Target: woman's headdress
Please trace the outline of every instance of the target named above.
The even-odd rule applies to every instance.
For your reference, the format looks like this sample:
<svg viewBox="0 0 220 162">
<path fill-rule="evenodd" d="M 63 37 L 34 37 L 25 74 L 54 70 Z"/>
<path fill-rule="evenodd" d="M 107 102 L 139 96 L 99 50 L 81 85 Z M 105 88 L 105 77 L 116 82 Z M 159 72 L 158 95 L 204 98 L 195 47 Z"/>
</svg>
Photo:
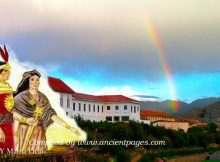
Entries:
<svg viewBox="0 0 220 162">
<path fill-rule="evenodd" d="M 31 70 L 33 71 L 28 71 L 23 74 L 22 77 L 23 77 L 18 86 L 16 91 L 14 92 L 14 96 L 15 96 L 24 91 L 25 89 L 26 91 L 29 87 L 29 79 L 31 76 L 38 75 L 36 76 L 41 77 L 41 74 L 36 70 Z"/>
<path fill-rule="evenodd" d="M 23 79 L 29 78 L 30 77 L 34 75 L 38 75 L 36 76 L 41 77 L 41 74 L 36 70 L 31 70 L 33 71 L 28 71 L 26 72 L 22 75 Z"/>
</svg>

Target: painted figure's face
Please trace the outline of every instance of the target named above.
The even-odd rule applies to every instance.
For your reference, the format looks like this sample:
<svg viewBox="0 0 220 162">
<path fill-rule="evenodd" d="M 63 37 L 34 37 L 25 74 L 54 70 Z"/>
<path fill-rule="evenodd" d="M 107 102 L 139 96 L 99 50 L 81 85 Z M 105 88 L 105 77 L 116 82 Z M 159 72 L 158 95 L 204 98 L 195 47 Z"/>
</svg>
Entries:
<svg viewBox="0 0 220 162">
<path fill-rule="evenodd" d="M 5 70 L 4 68 L 1 74 L 0 73 L 1 77 L 1 80 L 4 81 L 8 80 L 10 75 L 10 70 Z"/>
<path fill-rule="evenodd" d="M 32 76 L 31 76 L 29 80 L 29 89 L 38 90 L 38 89 L 40 82 L 40 78 L 36 75 Z"/>
</svg>

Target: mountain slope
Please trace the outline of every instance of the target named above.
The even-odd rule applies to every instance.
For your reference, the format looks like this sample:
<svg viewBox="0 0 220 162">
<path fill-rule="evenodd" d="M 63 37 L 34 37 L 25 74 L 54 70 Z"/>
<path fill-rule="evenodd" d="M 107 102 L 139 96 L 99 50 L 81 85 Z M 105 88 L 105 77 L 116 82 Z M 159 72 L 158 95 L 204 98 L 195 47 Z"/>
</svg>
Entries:
<svg viewBox="0 0 220 162">
<path fill-rule="evenodd" d="M 220 101 L 217 102 L 212 104 L 206 107 L 202 108 L 194 109 L 190 111 L 189 111 L 182 116 L 182 117 L 187 118 L 200 119 L 206 122 L 212 121 L 216 122 L 219 121 L 220 117 Z"/>
<path fill-rule="evenodd" d="M 220 97 L 210 97 L 208 98 L 198 99 L 189 104 L 185 102 L 181 101 L 178 101 L 179 105 L 179 111 L 177 112 L 174 111 L 171 105 L 172 100 L 167 100 L 160 102 L 156 102 L 149 101 L 141 102 L 141 109 L 149 109 L 157 111 L 160 111 L 168 113 L 178 115 L 176 116 L 181 116 L 186 113 L 192 110 L 192 111 L 197 109 L 206 107 L 219 101 L 220 101 Z"/>
<path fill-rule="evenodd" d="M 160 111 L 172 114 L 181 113 L 183 113 L 189 110 L 189 107 L 187 103 L 180 101 L 178 102 L 180 107 L 179 106 L 180 112 L 175 112 L 172 107 L 171 104 L 171 103 L 175 101 L 169 100 L 164 100 L 166 101 L 158 102 L 150 102 L 152 101 L 142 102 L 141 104 L 141 108 L 144 109 L 149 109 L 157 111 Z"/>
<path fill-rule="evenodd" d="M 198 99 L 192 102 L 190 105 L 191 108 L 201 108 L 206 107 L 210 105 L 219 101 L 220 101 L 220 97 L 210 97 L 208 98 Z"/>
</svg>

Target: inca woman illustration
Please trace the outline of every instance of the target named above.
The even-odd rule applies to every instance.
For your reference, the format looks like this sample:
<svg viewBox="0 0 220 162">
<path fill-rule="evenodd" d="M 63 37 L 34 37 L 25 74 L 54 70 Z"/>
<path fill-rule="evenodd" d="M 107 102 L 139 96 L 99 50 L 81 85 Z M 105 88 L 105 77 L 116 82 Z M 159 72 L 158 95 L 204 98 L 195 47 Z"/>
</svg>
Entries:
<svg viewBox="0 0 220 162">
<path fill-rule="evenodd" d="M 54 109 L 52 108 L 50 103 L 46 96 L 41 92 L 38 89 L 40 83 L 40 79 L 41 75 L 37 70 L 31 70 L 33 71 L 28 71 L 23 74 L 23 77 L 17 88 L 17 90 L 14 94 L 14 106 L 13 111 L 15 123 L 17 123 L 15 130 L 15 142 L 17 146 L 17 150 L 47 150 L 47 145 L 45 145 L 46 137 L 46 131 L 49 126 L 54 122 L 63 127 L 69 130 L 75 134 L 80 136 L 80 131 L 76 128 L 71 126 L 57 115 Z M 57 136 L 62 136 L 62 134 L 57 134 Z M 33 140 L 36 144 L 33 144 Z M 61 133 L 63 132 L 58 132 Z"/>
</svg>

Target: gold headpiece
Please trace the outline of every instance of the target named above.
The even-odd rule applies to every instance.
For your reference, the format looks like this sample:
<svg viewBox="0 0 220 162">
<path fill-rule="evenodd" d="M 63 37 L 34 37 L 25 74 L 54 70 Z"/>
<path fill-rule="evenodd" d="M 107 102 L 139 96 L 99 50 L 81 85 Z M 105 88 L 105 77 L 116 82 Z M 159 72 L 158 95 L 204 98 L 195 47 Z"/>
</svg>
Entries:
<svg viewBox="0 0 220 162">
<path fill-rule="evenodd" d="M 2 69 L 6 70 L 10 70 L 11 67 L 10 66 L 8 62 L 6 64 L 0 65 L 0 71 Z"/>
</svg>

